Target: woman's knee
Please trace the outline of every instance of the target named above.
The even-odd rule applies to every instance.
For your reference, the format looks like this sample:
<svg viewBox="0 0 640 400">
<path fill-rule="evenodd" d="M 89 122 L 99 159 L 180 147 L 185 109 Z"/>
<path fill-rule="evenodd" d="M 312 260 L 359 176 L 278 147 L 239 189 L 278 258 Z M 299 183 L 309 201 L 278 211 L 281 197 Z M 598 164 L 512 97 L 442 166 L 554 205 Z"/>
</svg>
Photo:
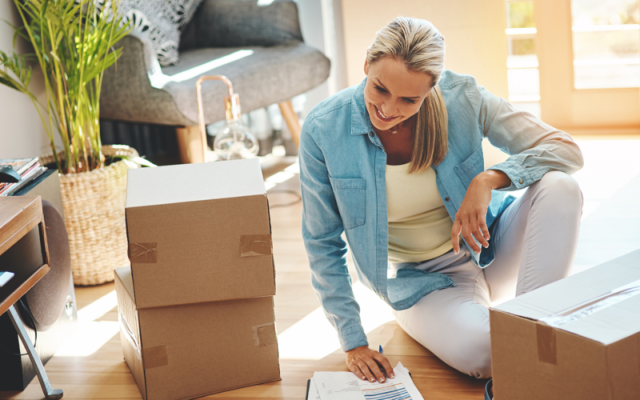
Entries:
<svg viewBox="0 0 640 400">
<path fill-rule="evenodd" d="M 551 171 L 547 173 L 540 179 L 539 184 L 546 189 L 545 190 L 559 193 L 570 197 L 581 198 L 582 196 L 578 182 L 572 176 L 560 171 Z"/>
<path fill-rule="evenodd" d="M 577 206 L 582 208 L 583 202 L 583 196 L 578 183 L 573 177 L 563 172 L 557 171 L 550 171 L 543 176 L 537 183 L 539 186 L 539 191 L 544 192 L 546 197 L 548 196 L 552 198 L 555 204 L 559 205 L 566 204 L 570 206 Z"/>
</svg>

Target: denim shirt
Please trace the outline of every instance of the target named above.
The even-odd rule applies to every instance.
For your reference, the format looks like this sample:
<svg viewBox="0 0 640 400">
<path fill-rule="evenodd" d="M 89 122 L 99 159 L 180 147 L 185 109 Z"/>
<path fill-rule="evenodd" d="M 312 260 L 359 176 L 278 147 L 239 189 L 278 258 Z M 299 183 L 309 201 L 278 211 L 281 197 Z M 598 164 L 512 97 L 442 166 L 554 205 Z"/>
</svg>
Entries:
<svg viewBox="0 0 640 400">
<path fill-rule="evenodd" d="M 344 232 L 352 253 L 359 280 L 393 308 L 397 310 L 407 309 L 428 293 L 455 285 L 447 275 L 408 268 L 399 269 L 396 278 L 388 279 L 388 222 L 385 175 L 387 156 L 371 124 L 364 102 L 365 79 L 360 85 L 345 89 L 317 105 L 307 117 L 302 128 L 299 152 L 300 175 L 303 204 L 302 233 L 312 273 L 312 282 L 327 317 L 337 330 L 344 351 L 368 344 L 361 324 L 358 305 L 354 297 L 347 267 L 347 246 L 342 236 Z M 507 160 L 490 168 L 502 171 L 512 180 L 509 187 L 493 192 L 486 219 L 492 238 L 498 217 L 514 199 L 507 191 L 525 188 L 538 180 L 551 169 L 571 173 L 583 167 L 581 152 L 569 135 L 544 123 L 529 113 L 515 110 L 508 102 L 491 94 L 477 83 L 473 77 L 445 71 L 438 83 L 448 111 L 448 152 L 440 164 L 431 167 L 436 171 L 437 189 L 449 214 L 453 220 L 473 178 L 484 170 L 482 141 L 485 136 L 492 145 L 511 155 Z M 489 239 L 489 247 L 476 254 L 466 243 L 475 262 L 481 269 L 490 265 L 494 257 L 493 242 Z"/>
</svg>

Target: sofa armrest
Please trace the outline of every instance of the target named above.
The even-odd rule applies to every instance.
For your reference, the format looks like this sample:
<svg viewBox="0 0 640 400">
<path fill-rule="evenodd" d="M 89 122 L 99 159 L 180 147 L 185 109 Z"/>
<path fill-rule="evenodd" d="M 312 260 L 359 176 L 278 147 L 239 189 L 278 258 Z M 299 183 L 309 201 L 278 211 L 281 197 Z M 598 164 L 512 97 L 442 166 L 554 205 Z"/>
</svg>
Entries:
<svg viewBox="0 0 640 400">
<path fill-rule="evenodd" d="M 299 22 L 297 5 L 292 1 L 275 1 L 269 5 L 259 6 L 257 1 L 219 0 L 204 0 L 183 32 L 181 36 L 180 50 L 184 50 L 197 48 L 218 47 L 270 46 L 303 41 Z"/>
<path fill-rule="evenodd" d="M 183 115 L 172 96 L 167 90 L 152 87 L 149 76 L 158 71 L 160 67 L 151 46 L 145 39 L 131 35 L 127 35 L 113 47 L 122 49 L 122 54 L 115 64 L 108 68 L 104 73 L 100 98 L 100 117 L 104 119 L 156 124 L 192 126 L 197 125 L 197 121 L 192 121 Z"/>
</svg>

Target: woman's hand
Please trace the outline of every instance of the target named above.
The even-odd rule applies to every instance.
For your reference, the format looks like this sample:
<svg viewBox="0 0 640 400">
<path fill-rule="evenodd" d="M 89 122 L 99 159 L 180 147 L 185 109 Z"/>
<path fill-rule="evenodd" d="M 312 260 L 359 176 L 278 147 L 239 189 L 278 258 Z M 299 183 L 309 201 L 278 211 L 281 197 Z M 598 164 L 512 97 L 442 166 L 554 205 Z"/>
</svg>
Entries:
<svg viewBox="0 0 640 400">
<path fill-rule="evenodd" d="M 451 233 L 451 237 L 454 251 L 457 255 L 460 249 L 459 235 L 461 234 L 471 248 L 477 253 L 481 252 L 481 247 L 474 241 L 474 237 L 484 248 L 488 247 L 490 236 L 488 228 L 486 224 L 486 213 L 491 200 L 491 190 L 500 188 L 507 187 L 512 183 L 510 179 L 503 171 L 490 170 L 486 170 L 475 177 L 472 181 L 468 188 L 462 203 L 456 214 Z"/>
<path fill-rule="evenodd" d="M 394 378 L 394 374 L 393 369 L 387 358 L 377 351 L 369 349 L 368 346 L 361 346 L 346 352 L 346 364 L 349 370 L 361 379 L 373 382 L 377 380 L 380 382 L 385 382 L 385 377 L 380 368 L 380 365 L 385 371 L 389 378 Z"/>
</svg>

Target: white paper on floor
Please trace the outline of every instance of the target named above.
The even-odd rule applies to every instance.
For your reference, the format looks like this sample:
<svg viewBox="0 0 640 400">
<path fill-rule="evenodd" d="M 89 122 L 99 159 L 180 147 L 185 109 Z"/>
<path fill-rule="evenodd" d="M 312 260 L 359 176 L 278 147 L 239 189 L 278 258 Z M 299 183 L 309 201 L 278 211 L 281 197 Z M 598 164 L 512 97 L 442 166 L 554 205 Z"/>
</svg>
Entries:
<svg viewBox="0 0 640 400">
<path fill-rule="evenodd" d="M 384 383 L 366 381 L 359 378 L 354 374 L 350 372 L 316 372 L 310 382 L 308 400 L 377 400 L 381 399 L 388 400 L 423 400 L 423 398 L 415 386 L 407 369 L 399 362 L 394 369 L 395 379 L 387 378 Z"/>
</svg>

